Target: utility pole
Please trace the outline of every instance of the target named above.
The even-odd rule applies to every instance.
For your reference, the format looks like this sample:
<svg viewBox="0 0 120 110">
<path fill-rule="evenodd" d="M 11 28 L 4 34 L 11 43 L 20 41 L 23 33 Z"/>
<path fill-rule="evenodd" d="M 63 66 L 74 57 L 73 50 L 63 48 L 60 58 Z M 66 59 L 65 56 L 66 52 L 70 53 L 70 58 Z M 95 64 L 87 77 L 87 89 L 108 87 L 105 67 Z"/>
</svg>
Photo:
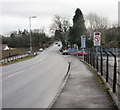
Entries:
<svg viewBox="0 0 120 110">
<path fill-rule="evenodd" d="M 30 17 L 29 18 L 29 24 L 30 36 L 30 55 L 32 52 L 32 37 L 31 24 L 31 18 L 36 18 L 36 16 L 32 16 Z"/>
</svg>

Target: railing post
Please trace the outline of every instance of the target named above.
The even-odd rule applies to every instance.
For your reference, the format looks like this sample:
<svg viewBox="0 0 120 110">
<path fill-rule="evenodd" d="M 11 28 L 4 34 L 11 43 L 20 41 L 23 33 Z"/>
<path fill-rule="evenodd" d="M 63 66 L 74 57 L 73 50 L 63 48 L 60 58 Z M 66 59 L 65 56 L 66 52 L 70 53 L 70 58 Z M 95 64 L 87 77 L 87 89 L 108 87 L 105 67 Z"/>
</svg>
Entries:
<svg viewBox="0 0 120 110">
<path fill-rule="evenodd" d="M 97 64 L 96 66 L 97 63 L 96 62 L 97 55 L 96 54 L 96 50 L 94 50 L 94 68 L 96 69 Z"/>
<path fill-rule="evenodd" d="M 94 57 L 93 53 L 94 54 L 92 49 L 91 60 L 92 58 L 92 67 L 93 65 L 94 61 Z"/>
<path fill-rule="evenodd" d="M 95 69 L 95 51 L 93 47 L 92 52 L 92 65 Z"/>
<path fill-rule="evenodd" d="M 88 57 L 86 53 L 86 61 L 88 64 L 87 58 L 88 60 L 87 56 Z"/>
<path fill-rule="evenodd" d="M 93 50 L 91 50 L 91 66 L 93 66 Z"/>
<path fill-rule="evenodd" d="M 87 55 L 83 55 L 85 56 L 85 60 L 87 63 Z"/>
<path fill-rule="evenodd" d="M 88 64 L 88 54 L 86 54 L 86 61 Z M 87 50 L 86 52 L 88 53 Z"/>
<path fill-rule="evenodd" d="M 96 50 L 94 50 L 94 68 L 96 68 Z"/>
<path fill-rule="evenodd" d="M 116 58 L 115 56 L 114 68 L 114 75 L 113 88 L 113 92 L 115 93 L 116 92 L 116 88 L 117 78 L 117 70 L 116 72 L 117 66 Z"/>
<path fill-rule="evenodd" d="M 91 55 L 92 57 L 91 53 L 91 49 L 90 51 L 90 65 L 92 65 L 92 60 Z"/>
<path fill-rule="evenodd" d="M 88 64 L 90 64 L 90 51 L 88 49 Z"/>
<path fill-rule="evenodd" d="M 96 67 L 97 71 L 99 71 L 98 64 L 98 54 L 96 57 Z"/>
<path fill-rule="evenodd" d="M 117 66 L 116 55 L 114 54 L 110 51 L 110 52 L 114 58 L 114 70 L 113 83 L 113 93 L 117 92 L 116 91 L 116 87 L 117 79 Z"/>
<path fill-rule="evenodd" d="M 84 60 L 85 62 L 85 55 L 83 55 Z"/>
<path fill-rule="evenodd" d="M 109 74 L 109 70 L 108 72 L 109 68 L 109 63 L 108 65 L 109 58 L 109 54 L 104 50 L 103 49 L 104 54 L 105 52 L 107 56 L 106 65 L 106 82 L 108 82 Z"/>
<path fill-rule="evenodd" d="M 118 66 L 117 64 L 118 68 L 118 84 L 120 85 L 120 49 L 119 47 L 118 54 Z M 118 99 L 120 103 L 120 87 L 119 85 L 118 87 Z"/>
<path fill-rule="evenodd" d="M 93 50 L 93 66 L 95 69 L 95 55 Z"/>
<path fill-rule="evenodd" d="M 100 68 L 101 76 L 103 76 L 103 61 L 101 49 L 100 51 L 98 50 L 100 52 L 101 56 L 101 64 Z"/>
</svg>

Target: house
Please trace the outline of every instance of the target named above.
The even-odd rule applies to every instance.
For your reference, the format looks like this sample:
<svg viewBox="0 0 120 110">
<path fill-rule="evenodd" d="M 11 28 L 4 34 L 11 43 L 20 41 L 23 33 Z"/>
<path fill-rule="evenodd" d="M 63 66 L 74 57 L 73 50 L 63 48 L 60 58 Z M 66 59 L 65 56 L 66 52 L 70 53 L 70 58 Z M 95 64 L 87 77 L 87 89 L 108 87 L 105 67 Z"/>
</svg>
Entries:
<svg viewBox="0 0 120 110">
<path fill-rule="evenodd" d="M 10 46 L 9 48 L 7 44 L 0 44 L 0 50 L 9 50 L 10 48 Z"/>
</svg>

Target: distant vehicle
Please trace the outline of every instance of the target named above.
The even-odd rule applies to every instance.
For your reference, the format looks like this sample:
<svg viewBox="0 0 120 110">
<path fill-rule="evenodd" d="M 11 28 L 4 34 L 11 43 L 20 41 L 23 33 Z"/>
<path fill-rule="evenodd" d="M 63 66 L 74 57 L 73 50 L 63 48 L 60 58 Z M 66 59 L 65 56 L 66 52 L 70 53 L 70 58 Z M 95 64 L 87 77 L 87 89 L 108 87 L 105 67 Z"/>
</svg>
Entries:
<svg viewBox="0 0 120 110">
<path fill-rule="evenodd" d="M 78 49 L 74 48 L 68 48 L 68 53 L 71 55 L 76 55 L 76 54 L 78 51 Z"/>
<path fill-rule="evenodd" d="M 43 48 L 40 48 L 39 51 L 42 52 L 43 52 Z"/>
<path fill-rule="evenodd" d="M 32 51 L 28 51 L 28 54 L 31 55 L 32 53 Z"/>
<path fill-rule="evenodd" d="M 56 46 L 58 43 L 59 42 L 55 42 Z"/>
<path fill-rule="evenodd" d="M 86 55 L 88 53 L 84 50 L 81 50 L 76 53 L 78 56 Z"/>
<path fill-rule="evenodd" d="M 63 50 L 62 55 L 69 55 L 68 51 L 67 50 Z"/>
</svg>

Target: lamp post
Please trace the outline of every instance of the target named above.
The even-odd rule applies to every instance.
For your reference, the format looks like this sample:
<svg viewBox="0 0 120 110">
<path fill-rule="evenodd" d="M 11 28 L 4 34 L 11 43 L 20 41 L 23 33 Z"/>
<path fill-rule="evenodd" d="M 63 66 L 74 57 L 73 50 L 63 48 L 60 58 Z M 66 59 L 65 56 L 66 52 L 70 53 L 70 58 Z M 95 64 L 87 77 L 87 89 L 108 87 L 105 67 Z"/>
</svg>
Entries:
<svg viewBox="0 0 120 110">
<path fill-rule="evenodd" d="M 30 17 L 29 18 L 29 24 L 30 36 L 30 54 L 32 51 L 32 40 L 31 27 L 31 18 L 36 18 L 36 16 L 32 16 Z"/>
</svg>

